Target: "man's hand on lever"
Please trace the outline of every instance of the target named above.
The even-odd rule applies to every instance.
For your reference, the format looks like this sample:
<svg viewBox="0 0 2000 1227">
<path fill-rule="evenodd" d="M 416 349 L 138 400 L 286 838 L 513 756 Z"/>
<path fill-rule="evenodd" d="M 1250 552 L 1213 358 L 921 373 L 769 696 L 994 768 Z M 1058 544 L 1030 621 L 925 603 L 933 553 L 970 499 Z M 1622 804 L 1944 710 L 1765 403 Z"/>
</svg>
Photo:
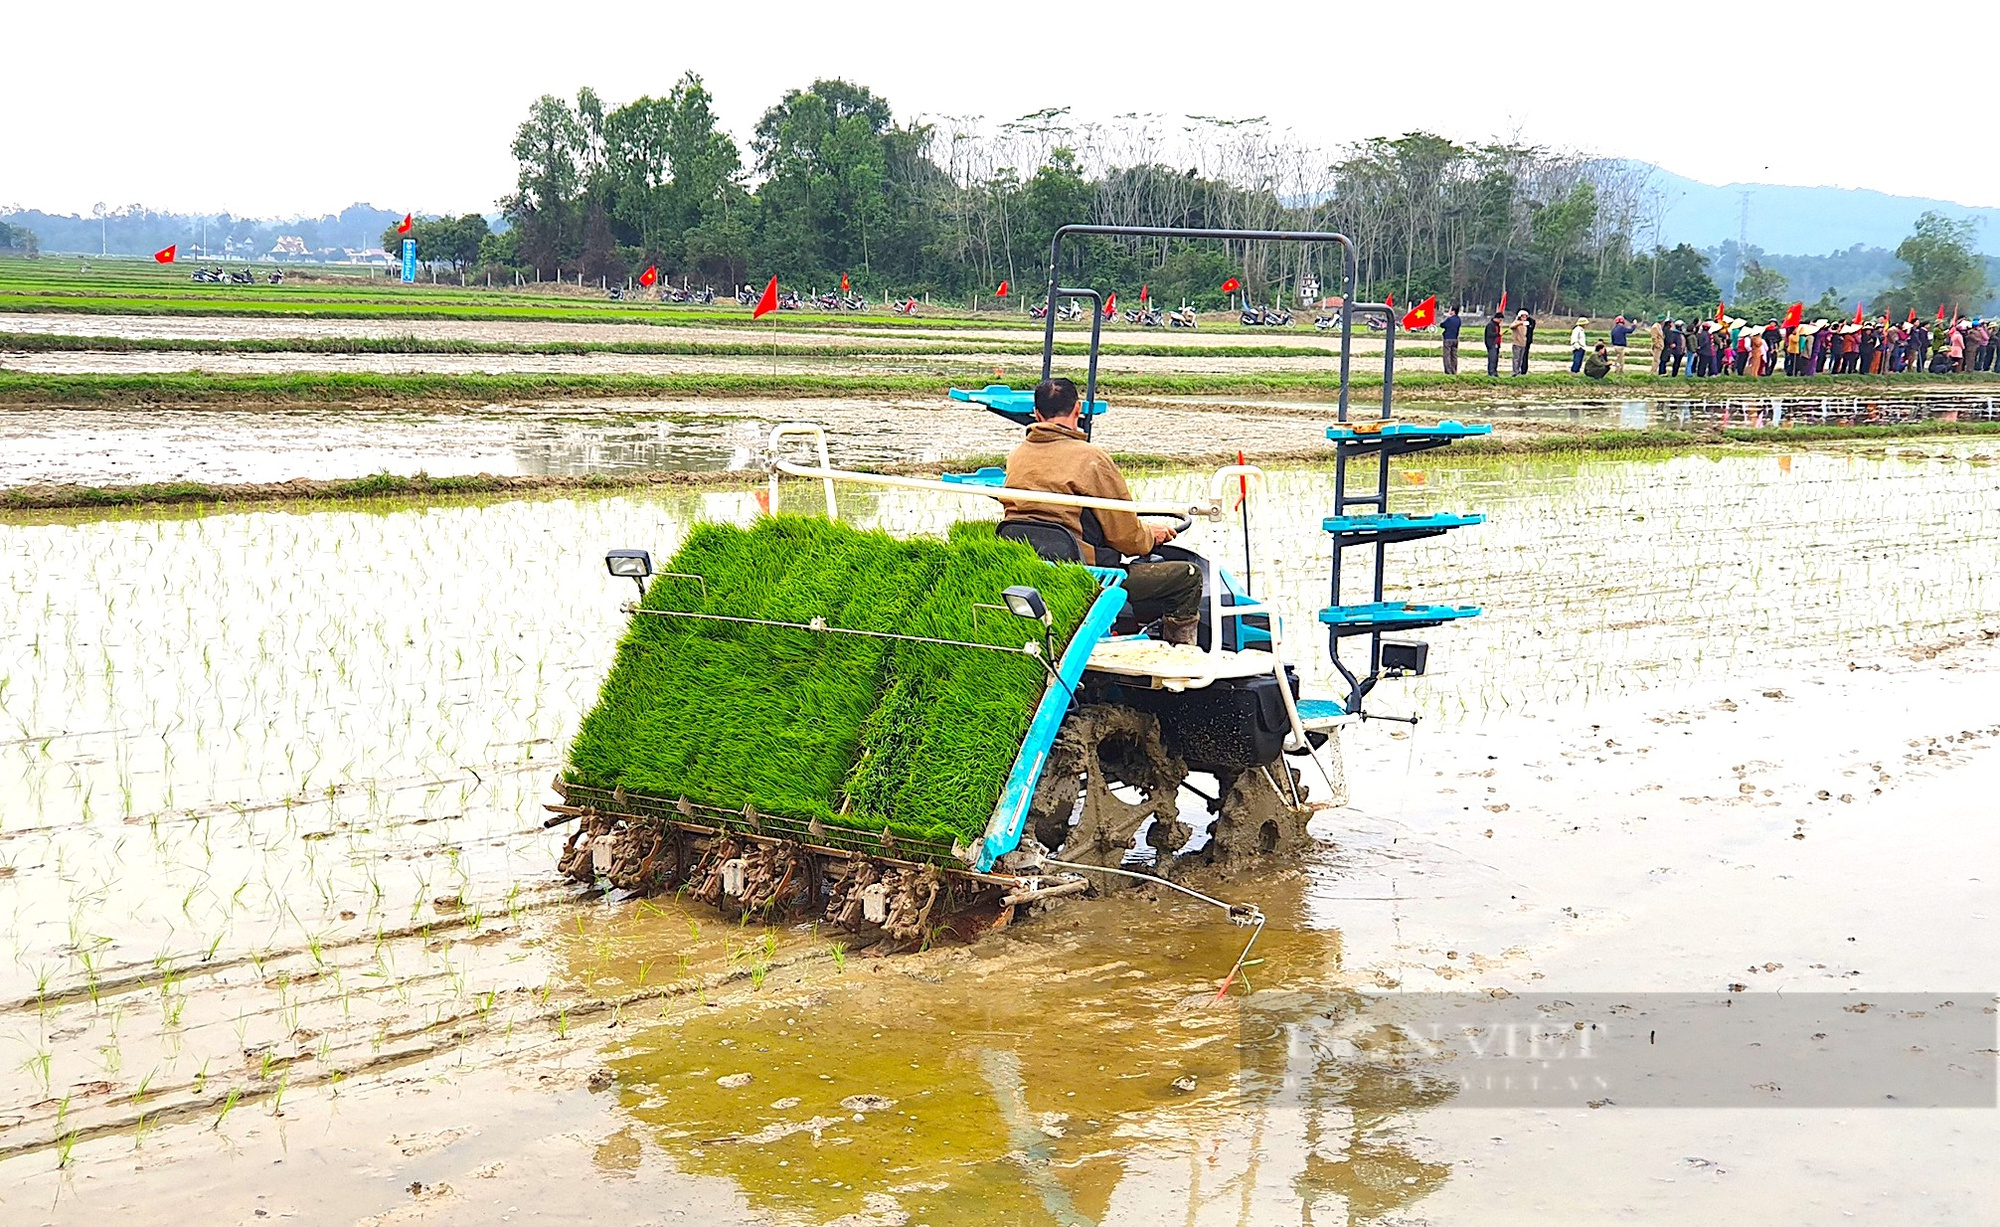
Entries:
<svg viewBox="0 0 2000 1227">
<path fill-rule="evenodd" d="M 1173 540 L 1177 535 L 1177 530 L 1169 526 L 1155 526 L 1150 528 L 1156 545 L 1163 545 Z"/>
</svg>

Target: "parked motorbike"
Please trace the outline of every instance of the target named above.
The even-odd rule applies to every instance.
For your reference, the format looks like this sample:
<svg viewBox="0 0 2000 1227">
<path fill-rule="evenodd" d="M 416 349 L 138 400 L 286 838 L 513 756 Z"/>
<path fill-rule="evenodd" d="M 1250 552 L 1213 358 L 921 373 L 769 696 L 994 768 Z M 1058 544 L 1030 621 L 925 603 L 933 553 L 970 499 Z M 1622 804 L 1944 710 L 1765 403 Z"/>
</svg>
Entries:
<svg viewBox="0 0 2000 1227">
<path fill-rule="evenodd" d="M 1328 331 L 1338 329 L 1340 325 L 1338 316 L 1324 314 L 1315 316 L 1314 327 L 1316 331 Z"/>
<path fill-rule="evenodd" d="M 283 271 L 270 273 L 267 280 L 270 285 L 278 285 L 283 283 L 284 277 Z"/>
<path fill-rule="evenodd" d="M 913 297 L 894 307 L 897 314 L 912 317 L 916 316 L 918 305 Z"/>
<path fill-rule="evenodd" d="M 1074 301 L 1068 301 L 1057 309 L 1057 320 L 1064 322 L 1076 321 L 1084 317 L 1084 310 L 1080 304 Z"/>
<path fill-rule="evenodd" d="M 849 311 L 865 311 L 868 306 L 867 300 L 862 295 L 850 293 L 843 297 L 840 304 L 843 309 Z"/>
<path fill-rule="evenodd" d="M 760 296 L 752 286 L 746 285 L 736 291 L 736 299 L 739 305 L 750 306 L 755 304 Z"/>
<path fill-rule="evenodd" d="M 1032 304 L 1027 311 L 1031 319 L 1040 320 L 1046 319 L 1048 314 L 1048 308 L 1046 303 Z"/>
<path fill-rule="evenodd" d="M 1180 311 L 1168 313 L 1167 319 L 1170 326 L 1176 328 L 1196 329 L 1197 325 L 1195 313 L 1192 307 L 1184 307 Z"/>
<path fill-rule="evenodd" d="M 256 277 L 252 271 L 246 269 L 230 273 L 227 279 L 233 284 L 251 285 L 255 283 Z"/>
</svg>

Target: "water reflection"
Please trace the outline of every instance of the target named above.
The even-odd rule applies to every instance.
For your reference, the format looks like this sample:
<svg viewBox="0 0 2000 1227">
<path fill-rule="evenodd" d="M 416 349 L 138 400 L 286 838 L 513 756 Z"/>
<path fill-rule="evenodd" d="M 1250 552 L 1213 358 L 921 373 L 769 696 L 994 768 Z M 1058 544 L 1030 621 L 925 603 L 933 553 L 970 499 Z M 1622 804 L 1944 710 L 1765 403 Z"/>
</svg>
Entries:
<svg viewBox="0 0 2000 1227">
<path fill-rule="evenodd" d="M 869 1222 L 1152 1223 L 1375 1222 L 1433 1193 L 1450 1170 L 1419 1155 L 1418 1114 L 1448 1100 L 1453 1091 L 1382 1062 L 1347 1059 L 1301 1039 L 1309 1020 L 1352 1004 L 1339 979 L 1339 932 L 1300 927 L 1305 883 L 1261 886 L 1280 923 L 1259 946 L 1258 994 L 1215 1003 L 1215 977 L 1228 966 L 1241 933 L 1199 907 L 1113 897 L 909 975 L 896 963 L 814 961 L 811 973 L 781 987 L 775 972 L 751 1000 L 638 1029 L 610 1059 L 626 1109 L 684 1173 L 728 1178 L 755 1212 L 820 1221 L 850 1214 Z M 603 932 L 572 944 L 577 974 L 615 993 L 624 981 L 605 975 Z M 613 1170 L 632 1148 L 619 1145 L 600 1157 Z M 812 941 L 797 929 L 780 937 L 783 946 Z M 648 938 L 635 928 L 624 935 L 639 950 Z"/>
<path fill-rule="evenodd" d="M 1933 419 L 1948 421 L 2000 421 L 2000 397 L 1990 392 L 1928 389 L 1891 390 L 1863 395 L 1817 394 L 1811 384 L 1773 380 L 1767 394 L 1708 398 L 1676 396 L 1669 381 L 1662 381 L 1660 395 L 1635 399 L 1584 399 L 1503 401 L 1480 407 L 1479 419 L 1557 422 L 1636 429 L 1651 427 L 1743 427 L 1888 425 Z M 1462 417 L 1464 406 L 1411 401 L 1406 407 Z"/>
</svg>

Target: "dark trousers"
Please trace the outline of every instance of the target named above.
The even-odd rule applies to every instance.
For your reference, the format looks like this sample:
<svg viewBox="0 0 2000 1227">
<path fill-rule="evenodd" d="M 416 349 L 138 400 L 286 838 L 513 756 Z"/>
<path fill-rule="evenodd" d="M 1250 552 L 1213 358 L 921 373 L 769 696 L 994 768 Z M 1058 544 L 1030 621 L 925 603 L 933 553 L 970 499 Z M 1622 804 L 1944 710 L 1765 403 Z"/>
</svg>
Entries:
<svg viewBox="0 0 2000 1227">
<path fill-rule="evenodd" d="M 1501 348 L 1496 344 L 1490 344 L 1486 346 L 1487 358 L 1487 376 L 1492 377 L 1498 377 Z"/>
<path fill-rule="evenodd" d="M 1456 376 L 1458 367 L 1458 351 L 1459 343 L 1457 339 L 1442 340 L 1442 363 L 1443 373 Z"/>
<path fill-rule="evenodd" d="M 1572 374 L 1577 373 L 1581 370 L 1585 356 L 1585 350 L 1581 348 L 1573 348 L 1572 353 Z"/>
<path fill-rule="evenodd" d="M 1155 616 L 1186 618 L 1197 616 L 1201 607 L 1202 581 L 1200 569 L 1192 563 L 1173 561 L 1127 564 L 1124 588 L 1137 616 L 1148 618 Z"/>
</svg>

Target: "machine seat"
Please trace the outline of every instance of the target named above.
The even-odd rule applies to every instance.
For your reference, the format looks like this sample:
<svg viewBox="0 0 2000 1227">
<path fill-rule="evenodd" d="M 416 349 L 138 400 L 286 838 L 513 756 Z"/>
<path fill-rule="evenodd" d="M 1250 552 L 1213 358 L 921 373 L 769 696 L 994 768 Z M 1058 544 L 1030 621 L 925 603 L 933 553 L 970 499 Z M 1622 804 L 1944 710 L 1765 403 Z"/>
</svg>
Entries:
<svg viewBox="0 0 2000 1227">
<path fill-rule="evenodd" d="M 1001 539 L 1018 541 L 1028 545 L 1045 561 L 1056 562 L 1082 563 L 1086 561 L 1082 542 L 1064 526 L 1048 522 L 1024 519 L 1002 520 L 996 530 L 996 535 Z"/>
</svg>

